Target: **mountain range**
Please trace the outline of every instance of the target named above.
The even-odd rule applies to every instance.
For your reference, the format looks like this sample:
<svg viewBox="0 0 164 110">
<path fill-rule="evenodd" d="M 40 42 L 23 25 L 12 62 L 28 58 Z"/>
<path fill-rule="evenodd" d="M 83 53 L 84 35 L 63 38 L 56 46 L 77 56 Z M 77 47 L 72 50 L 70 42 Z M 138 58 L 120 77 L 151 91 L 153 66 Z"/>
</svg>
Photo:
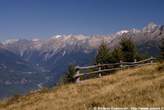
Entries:
<svg viewBox="0 0 164 110">
<path fill-rule="evenodd" d="M 162 37 L 164 37 L 164 25 L 157 25 L 154 23 L 150 23 L 142 29 L 135 29 L 123 30 L 110 35 L 94 35 L 90 36 L 82 35 L 56 35 L 48 39 L 44 40 L 36 38 L 31 40 L 23 39 L 10 39 L 0 43 L 0 98 L 1 98 L 17 94 L 18 93 L 26 93 L 31 90 L 33 90 L 47 86 L 52 86 L 56 84 L 59 79 L 65 72 L 69 64 L 73 64 L 81 66 L 88 65 L 94 63 L 94 59 L 96 54 L 96 50 L 103 41 L 108 42 L 109 48 L 113 49 L 113 48 L 118 46 L 121 37 L 125 34 L 132 37 L 139 51 L 143 53 L 147 54 L 151 56 L 159 56 L 159 42 Z"/>
</svg>

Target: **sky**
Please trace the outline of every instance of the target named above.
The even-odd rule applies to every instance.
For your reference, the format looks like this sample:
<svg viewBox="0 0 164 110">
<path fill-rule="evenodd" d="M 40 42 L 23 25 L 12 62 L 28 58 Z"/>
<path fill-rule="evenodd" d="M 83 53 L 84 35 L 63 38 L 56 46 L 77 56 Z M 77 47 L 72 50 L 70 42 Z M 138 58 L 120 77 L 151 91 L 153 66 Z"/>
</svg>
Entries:
<svg viewBox="0 0 164 110">
<path fill-rule="evenodd" d="M 150 22 L 154 22 L 160 25 L 164 24 L 164 0 L 0 0 L 0 40 L 12 39 L 17 38 L 27 38 L 25 39 L 40 38 L 45 39 L 54 35 L 61 34 L 72 34 L 97 35 L 104 34 L 104 35 L 113 33 L 122 30 L 133 28 L 142 28 Z"/>
</svg>

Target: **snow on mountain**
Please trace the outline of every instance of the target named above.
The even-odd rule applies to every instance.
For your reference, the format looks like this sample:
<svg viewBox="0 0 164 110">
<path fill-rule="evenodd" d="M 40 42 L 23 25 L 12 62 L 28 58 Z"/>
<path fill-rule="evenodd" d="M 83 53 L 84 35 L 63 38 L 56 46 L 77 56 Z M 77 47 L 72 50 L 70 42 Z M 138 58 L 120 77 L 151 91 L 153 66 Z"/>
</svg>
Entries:
<svg viewBox="0 0 164 110">
<path fill-rule="evenodd" d="M 125 33 L 126 33 L 130 32 L 127 30 L 124 30 L 117 32 L 116 35 L 121 35 Z"/>
<path fill-rule="evenodd" d="M 143 28 L 143 32 L 151 32 L 155 30 L 155 29 L 159 26 L 153 22 L 150 23 L 146 26 Z"/>
<path fill-rule="evenodd" d="M 62 37 L 62 35 L 56 35 L 50 38 L 51 39 L 56 39 Z"/>
<path fill-rule="evenodd" d="M 41 49 L 43 42 L 43 41 L 37 38 L 33 38 L 35 39 L 32 39 L 32 43 L 30 48 L 33 49 L 37 50 Z"/>
<path fill-rule="evenodd" d="M 41 40 L 37 38 L 33 38 L 32 40 L 33 42 L 37 42 Z"/>
<path fill-rule="evenodd" d="M 10 44 L 11 44 L 16 42 L 20 39 L 9 39 L 1 43 L 5 44 L 3 45 Z"/>
</svg>

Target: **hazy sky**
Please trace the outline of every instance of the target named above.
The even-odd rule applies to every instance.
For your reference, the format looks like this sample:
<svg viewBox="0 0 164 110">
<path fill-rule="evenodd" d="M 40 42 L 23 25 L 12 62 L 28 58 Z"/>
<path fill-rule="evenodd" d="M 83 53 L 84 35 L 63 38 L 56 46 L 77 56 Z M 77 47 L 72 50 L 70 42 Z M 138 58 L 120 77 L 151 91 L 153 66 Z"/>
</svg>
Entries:
<svg viewBox="0 0 164 110">
<path fill-rule="evenodd" d="M 152 21 L 158 24 L 164 24 L 164 0 L 0 0 L 0 40 L 15 38 L 44 38 L 52 36 L 56 34 L 85 34 L 89 35 L 96 34 L 110 34 L 114 32 L 118 31 L 122 29 L 137 28 L 141 28 L 147 24 Z"/>
</svg>

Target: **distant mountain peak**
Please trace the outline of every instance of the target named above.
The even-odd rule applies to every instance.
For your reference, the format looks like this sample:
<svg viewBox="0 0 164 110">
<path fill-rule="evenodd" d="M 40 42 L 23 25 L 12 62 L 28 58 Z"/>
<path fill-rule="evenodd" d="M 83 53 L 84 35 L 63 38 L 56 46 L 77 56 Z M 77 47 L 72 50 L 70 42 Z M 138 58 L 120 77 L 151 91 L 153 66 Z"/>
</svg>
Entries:
<svg viewBox="0 0 164 110">
<path fill-rule="evenodd" d="M 150 27 L 154 27 L 158 26 L 156 23 L 152 22 L 151 22 L 146 26 Z"/>
<path fill-rule="evenodd" d="M 121 35 L 125 33 L 128 33 L 130 31 L 126 30 L 122 30 L 118 32 L 117 31 L 116 35 Z"/>
<path fill-rule="evenodd" d="M 143 32 L 144 31 L 150 32 L 159 26 L 153 22 L 150 22 L 148 25 L 143 28 Z"/>
<path fill-rule="evenodd" d="M 59 35 L 52 36 L 50 39 L 54 39 L 61 38 L 63 36 L 59 34 Z"/>
</svg>

